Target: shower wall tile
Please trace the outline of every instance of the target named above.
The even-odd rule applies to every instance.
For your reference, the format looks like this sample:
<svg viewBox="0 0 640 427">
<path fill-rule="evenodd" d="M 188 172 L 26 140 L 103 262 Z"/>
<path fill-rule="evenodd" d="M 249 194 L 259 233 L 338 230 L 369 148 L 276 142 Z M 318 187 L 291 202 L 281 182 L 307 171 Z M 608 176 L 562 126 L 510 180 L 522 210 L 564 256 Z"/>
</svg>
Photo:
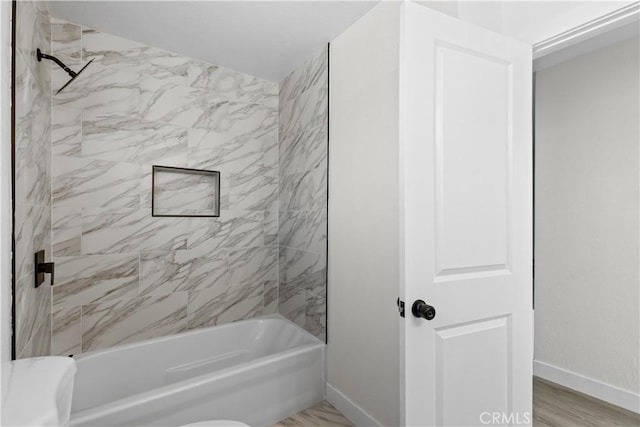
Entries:
<svg viewBox="0 0 640 427">
<path fill-rule="evenodd" d="M 187 167 L 187 129 L 164 123 L 152 122 L 144 122 L 134 117 L 134 118 L 125 115 L 94 120 L 83 120 L 82 125 L 82 141 L 81 145 L 82 157 L 109 161 L 134 163 L 143 165 L 152 164 L 169 164 L 175 166 Z"/>
<path fill-rule="evenodd" d="M 27 64 L 31 73 L 36 79 L 42 91 L 47 94 L 50 90 L 50 67 L 42 65 L 36 58 L 36 49 L 40 48 L 43 53 L 48 53 L 51 43 L 51 38 L 50 15 L 47 2 L 26 0 L 24 1 L 16 2 L 16 52 Z"/>
<path fill-rule="evenodd" d="M 53 291 L 54 317 L 54 350 L 57 354 L 90 350 L 181 331 L 187 329 L 187 300 L 189 308 L 189 328 L 224 323 L 275 312 L 278 306 L 278 276 L 279 104 L 279 84 L 56 19 L 52 22 L 52 50 L 68 60 L 74 70 L 93 60 L 80 77 L 59 94 L 53 94 L 52 178 L 53 222 L 53 244 L 59 279 Z M 151 217 L 152 165 L 159 165 L 220 171 L 220 216 L 204 218 Z M 170 176 L 156 176 L 156 206 L 165 212 L 197 206 L 205 211 L 212 209 L 211 181 L 194 182 L 190 176 Z M 54 91 L 67 80 L 53 69 Z"/>
<path fill-rule="evenodd" d="M 43 323 L 36 331 L 33 336 L 20 352 L 17 352 L 17 359 L 32 357 L 41 357 L 50 355 L 51 351 L 51 317 L 49 312 L 47 316 L 43 318 Z"/>
<path fill-rule="evenodd" d="M 35 205 L 50 205 L 51 188 L 49 184 L 51 175 L 50 146 L 49 141 L 51 137 L 51 115 L 50 98 L 48 92 L 44 92 L 20 56 L 16 56 L 16 112 L 15 171 L 15 181 L 16 203 Z"/>
<path fill-rule="evenodd" d="M 279 252 L 279 313 L 295 322 L 320 339 L 324 339 L 326 327 L 326 265 L 327 187 L 328 119 L 328 48 L 322 48 L 301 67 L 290 74 L 280 85 L 279 114 Z"/>
<path fill-rule="evenodd" d="M 267 281 L 272 280 L 277 280 L 277 276 L 278 272 L 277 267 L 278 263 L 277 247 L 263 247 L 244 249 L 231 250 L 229 254 L 230 283 L 234 285 L 240 285 Z"/>
<path fill-rule="evenodd" d="M 279 300 L 278 295 L 278 284 L 277 280 L 273 280 L 264 282 L 264 298 L 263 315 L 268 315 L 277 313 L 278 309 L 278 304 Z"/>
<path fill-rule="evenodd" d="M 168 335 L 186 331 L 187 327 L 187 292 L 182 292 L 158 296 L 152 296 L 115 300 L 86 305 L 82 307 L 82 351 L 86 352 L 120 344 L 135 342 L 160 336 Z"/>
<path fill-rule="evenodd" d="M 14 176 L 15 190 L 15 243 L 14 254 L 15 266 L 14 277 L 16 285 L 15 300 L 16 354 L 18 358 L 48 355 L 50 350 L 51 334 L 51 290 L 49 274 L 45 278 L 45 282 L 36 289 L 34 283 L 34 252 L 45 249 L 45 261 L 51 261 L 51 137 L 52 124 L 50 83 L 51 71 L 49 62 L 37 62 L 35 49 L 40 48 L 45 53 L 49 53 L 51 40 L 50 16 L 45 2 L 22 1 L 16 3 L 15 78 L 15 172 Z"/>
<path fill-rule="evenodd" d="M 80 108 L 70 107 L 58 106 L 52 109 L 51 116 L 52 125 L 51 138 L 51 145 L 52 155 L 57 156 L 81 157 L 82 129 L 82 114 Z"/>
<path fill-rule="evenodd" d="M 82 61 L 81 40 L 81 26 L 53 17 L 51 20 L 51 50 L 54 55 L 64 63 L 73 69 L 81 65 Z"/>
<path fill-rule="evenodd" d="M 59 307 L 53 310 L 52 315 L 52 327 L 51 350 L 51 355 L 63 356 L 67 356 L 80 353 L 82 352 L 81 306 L 76 307 Z"/>
<path fill-rule="evenodd" d="M 139 254 L 118 254 L 116 255 L 98 255 L 55 258 L 56 266 L 56 284 L 52 289 L 54 307 L 63 306 L 67 307 L 83 305 L 106 300 L 136 297 L 138 293 L 139 271 Z"/>
<path fill-rule="evenodd" d="M 278 313 L 285 317 L 299 326 L 305 328 L 306 324 L 306 303 L 307 299 L 305 290 L 289 284 L 281 282 L 279 288 L 279 302 Z"/>
<path fill-rule="evenodd" d="M 279 215 L 280 225 L 279 244 L 286 247 L 305 249 L 306 247 L 306 223 L 307 213 L 304 211 L 282 211 Z"/>
<path fill-rule="evenodd" d="M 141 167 L 137 164 L 60 156 L 53 156 L 53 165 L 52 197 L 54 206 L 129 208 L 138 207 L 140 202 Z"/>
<path fill-rule="evenodd" d="M 144 121 L 164 121 L 179 126 L 191 128 L 209 128 L 217 121 L 224 121 L 228 114 L 228 100 L 215 94 L 211 94 L 203 90 L 190 87 L 177 85 L 152 77 L 148 77 L 140 81 L 140 98 L 138 106 L 138 113 Z"/>
<path fill-rule="evenodd" d="M 48 250 L 51 244 L 51 210 L 50 206 L 40 205 L 24 205 L 16 203 L 15 208 L 15 275 L 18 280 L 33 272 L 33 258 L 35 252 L 43 249 L 47 250 L 45 254 L 45 260 L 50 261 L 50 254 Z"/>
<path fill-rule="evenodd" d="M 34 275 L 31 273 L 16 282 L 16 293 L 15 297 L 16 311 L 16 354 L 23 353 L 28 346 L 30 341 L 43 339 L 49 341 L 50 337 L 43 336 L 45 331 L 40 330 L 43 325 L 48 324 L 51 312 L 50 280 L 47 276 L 44 283 L 37 288 L 34 285 Z M 35 342 L 32 345 L 40 345 Z M 28 351 L 25 357 L 28 357 Z"/>
<path fill-rule="evenodd" d="M 278 199 L 278 177 L 261 174 L 232 174 L 230 178 L 229 197 L 229 205 L 231 209 L 246 210 L 273 210 L 277 209 Z"/>
<path fill-rule="evenodd" d="M 313 253 L 322 254 L 326 252 L 327 236 L 327 210 L 320 210 L 318 211 L 311 211 L 307 212 L 306 221 L 306 250 Z"/>
<path fill-rule="evenodd" d="M 219 287 L 189 293 L 188 308 L 188 328 L 190 329 L 217 325 L 257 317 L 263 315 L 264 293 L 264 283 L 258 282 L 241 285 L 235 285 L 227 288 Z"/>
<path fill-rule="evenodd" d="M 277 210 L 269 210 L 265 212 L 263 227 L 264 225 L 264 245 L 278 245 L 279 221 L 279 216 Z"/>
<path fill-rule="evenodd" d="M 228 288 L 229 280 L 228 251 L 224 249 L 201 248 L 200 249 L 165 252 L 144 252 L 140 254 L 140 279 L 139 292 L 141 296 L 152 294 L 163 294 L 184 291 L 190 291 L 211 288 Z"/>
<path fill-rule="evenodd" d="M 82 238 L 82 253 L 87 255 L 94 254 L 127 253 L 136 253 L 154 250 L 163 251 L 186 249 L 188 230 L 187 218 L 171 217 L 152 218 L 149 211 L 145 209 L 131 209 L 84 208 L 83 213 Z"/>
<path fill-rule="evenodd" d="M 66 207 L 53 207 L 51 215 L 52 215 L 51 233 L 52 237 L 52 248 L 53 256 L 57 257 L 68 256 L 81 256 L 82 215 L 80 208 Z"/>
<path fill-rule="evenodd" d="M 189 222 L 189 227 L 188 248 L 195 248 L 206 247 L 225 248 L 259 247 L 265 245 L 264 230 L 264 211 L 236 211 L 222 210 L 219 218 L 191 218 Z"/>
</svg>

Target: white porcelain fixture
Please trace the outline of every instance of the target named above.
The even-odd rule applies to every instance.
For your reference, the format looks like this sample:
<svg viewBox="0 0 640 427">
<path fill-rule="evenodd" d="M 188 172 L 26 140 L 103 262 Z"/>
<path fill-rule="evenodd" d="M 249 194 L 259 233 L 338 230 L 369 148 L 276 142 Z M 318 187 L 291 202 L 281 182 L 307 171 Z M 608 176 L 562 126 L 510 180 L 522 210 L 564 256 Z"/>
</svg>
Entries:
<svg viewBox="0 0 640 427">
<path fill-rule="evenodd" d="M 1 426 L 68 426 L 76 365 L 73 359 L 66 357 L 42 357 L 17 360 L 2 365 L 2 413 Z"/>
<path fill-rule="evenodd" d="M 177 426 L 215 419 L 237 420 L 253 426 L 270 425 L 324 399 L 325 344 L 282 317 L 276 315 L 193 331 L 88 353 L 77 357 L 78 373 L 76 377 L 71 419 L 71 426 L 128 425 Z"/>
</svg>

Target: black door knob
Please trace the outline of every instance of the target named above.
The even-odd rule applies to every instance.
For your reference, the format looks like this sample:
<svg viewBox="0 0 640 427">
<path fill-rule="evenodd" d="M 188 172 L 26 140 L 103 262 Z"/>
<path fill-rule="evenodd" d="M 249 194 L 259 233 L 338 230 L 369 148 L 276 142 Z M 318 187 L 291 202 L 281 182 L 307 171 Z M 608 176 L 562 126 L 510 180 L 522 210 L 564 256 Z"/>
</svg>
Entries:
<svg viewBox="0 0 640 427">
<path fill-rule="evenodd" d="M 412 306 L 412 313 L 415 317 L 422 318 L 427 320 L 431 320 L 436 316 L 436 311 L 434 307 L 429 305 L 425 303 L 425 301 L 419 299 L 414 302 Z"/>
</svg>

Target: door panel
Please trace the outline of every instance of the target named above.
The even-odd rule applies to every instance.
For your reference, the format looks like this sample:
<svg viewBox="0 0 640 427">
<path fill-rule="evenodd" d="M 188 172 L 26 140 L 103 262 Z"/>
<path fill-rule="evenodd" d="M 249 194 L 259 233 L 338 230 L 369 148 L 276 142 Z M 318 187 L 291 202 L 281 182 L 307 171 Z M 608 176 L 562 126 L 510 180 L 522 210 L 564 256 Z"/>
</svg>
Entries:
<svg viewBox="0 0 640 427">
<path fill-rule="evenodd" d="M 510 346 L 509 316 L 495 319 L 483 320 L 466 324 L 450 326 L 435 331 L 436 338 L 437 370 L 436 387 L 437 392 L 436 419 L 438 425 L 464 425 L 470 419 L 477 419 L 477 415 L 486 412 L 511 412 L 510 395 Z M 468 349 L 475 349 L 471 353 Z"/>
<path fill-rule="evenodd" d="M 436 94 L 435 111 L 436 189 L 436 239 L 437 245 L 436 260 L 437 276 L 471 272 L 503 270 L 508 268 L 508 186 L 511 134 L 510 100 L 512 96 L 511 72 L 510 65 L 499 59 L 481 55 L 458 46 L 437 43 L 435 47 L 435 80 Z"/>
<path fill-rule="evenodd" d="M 530 420 L 531 403 L 532 323 L 531 262 L 532 258 L 531 103 L 531 47 L 410 2 L 403 5 L 403 41 L 401 45 L 401 121 L 402 218 L 401 293 L 408 311 L 401 324 L 403 359 L 403 422 L 409 425 L 481 425 L 496 414 L 507 424 Z M 418 298 L 435 307 L 437 317 L 430 321 L 412 316 L 410 307 Z"/>
</svg>

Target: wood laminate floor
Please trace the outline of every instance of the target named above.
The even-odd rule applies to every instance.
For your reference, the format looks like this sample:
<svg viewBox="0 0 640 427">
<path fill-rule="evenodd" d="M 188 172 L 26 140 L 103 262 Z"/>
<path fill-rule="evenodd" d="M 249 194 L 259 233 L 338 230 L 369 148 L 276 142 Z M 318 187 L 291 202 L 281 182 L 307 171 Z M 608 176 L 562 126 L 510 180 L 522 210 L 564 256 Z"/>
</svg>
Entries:
<svg viewBox="0 0 640 427">
<path fill-rule="evenodd" d="M 533 427 L 640 427 L 640 415 L 634 413 L 547 381 L 534 377 L 533 406 Z M 275 427 L 349 427 L 354 426 L 341 413 L 326 401 L 320 403 L 278 423 Z"/>
<path fill-rule="evenodd" d="M 640 415 L 634 413 L 594 398 L 541 379 L 534 377 L 533 408 L 534 427 L 614 427 L 618 426 L 633 427 L 640 427 Z"/>
</svg>

